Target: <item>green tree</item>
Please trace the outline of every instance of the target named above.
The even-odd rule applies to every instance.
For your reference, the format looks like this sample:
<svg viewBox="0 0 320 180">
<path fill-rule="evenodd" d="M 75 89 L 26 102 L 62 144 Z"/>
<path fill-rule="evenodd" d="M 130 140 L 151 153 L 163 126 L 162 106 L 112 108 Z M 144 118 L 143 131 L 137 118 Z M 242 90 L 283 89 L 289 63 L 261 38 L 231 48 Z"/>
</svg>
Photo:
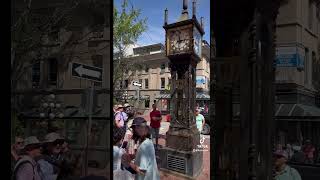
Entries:
<svg viewBox="0 0 320 180">
<path fill-rule="evenodd" d="M 142 69 L 141 65 L 133 62 L 129 59 L 125 53 L 129 46 L 134 44 L 144 31 L 146 31 L 147 27 L 146 23 L 147 19 L 146 18 L 142 19 L 139 18 L 141 14 L 141 10 L 133 7 L 129 8 L 127 0 L 123 0 L 121 4 L 121 8 L 120 10 L 114 7 L 113 20 L 113 47 L 114 51 L 113 53 L 114 57 L 113 64 L 113 87 L 116 88 L 118 82 L 122 82 L 125 78 L 127 79 L 133 75 L 135 70 Z"/>
</svg>

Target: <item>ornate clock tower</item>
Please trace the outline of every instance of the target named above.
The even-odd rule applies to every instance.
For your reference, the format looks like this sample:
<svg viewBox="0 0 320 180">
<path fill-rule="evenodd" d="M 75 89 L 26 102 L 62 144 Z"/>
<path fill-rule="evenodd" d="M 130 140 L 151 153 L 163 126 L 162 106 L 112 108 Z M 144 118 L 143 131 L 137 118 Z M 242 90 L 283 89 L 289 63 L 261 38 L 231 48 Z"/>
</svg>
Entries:
<svg viewBox="0 0 320 180">
<path fill-rule="evenodd" d="M 166 49 L 166 55 L 170 61 L 171 77 L 172 81 L 171 86 L 171 104 L 173 105 L 170 113 L 172 118 L 168 132 L 166 134 L 166 146 L 160 149 L 160 155 L 161 161 L 160 165 L 162 169 L 177 172 L 189 177 L 197 177 L 202 170 L 202 161 L 203 157 L 201 149 L 203 149 L 200 140 L 200 133 L 196 127 L 195 116 L 196 81 L 196 67 L 201 58 L 202 38 L 204 33 L 202 19 L 200 23 L 198 21 L 195 14 L 195 2 L 193 2 L 193 11 L 191 19 L 188 15 L 187 4 L 187 0 L 183 0 L 183 10 L 181 16 L 177 22 L 170 24 L 167 23 L 168 16 L 168 12 L 166 8 L 165 13 L 165 20 L 163 28 L 165 29 L 166 35 L 165 45 Z"/>
</svg>

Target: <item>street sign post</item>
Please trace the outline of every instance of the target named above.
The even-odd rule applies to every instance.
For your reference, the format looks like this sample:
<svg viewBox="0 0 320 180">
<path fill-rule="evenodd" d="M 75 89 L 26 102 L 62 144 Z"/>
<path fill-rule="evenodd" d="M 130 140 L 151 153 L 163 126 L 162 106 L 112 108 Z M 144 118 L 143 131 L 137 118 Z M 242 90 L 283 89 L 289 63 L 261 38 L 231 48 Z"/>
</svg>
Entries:
<svg viewBox="0 0 320 180">
<path fill-rule="evenodd" d="M 85 169 L 85 175 L 88 175 L 88 161 L 89 142 L 91 134 L 92 120 L 92 109 L 93 103 L 94 85 L 94 81 L 98 82 L 102 82 L 102 75 L 103 71 L 102 68 L 94 67 L 95 66 L 90 66 L 78 63 L 72 63 L 72 67 L 71 72 L 72 72 L 72 76 L 84 79 L 91 81 L 90 95 L 89 108 L 88 116 L 87 129 L 86 146 L 85 151 L 86 149 L 85 156 L 85 164 L 86 162 Z"/>
<path fill-rule="evenodd" d="M 102 68 L 94 67 L 95 66 L 90 66 L 78 63 L 72 63 L 72 76 L 84 79 L 100 82 L 102 81 L 102 72 L 103 74 Z"/>
<path fill-rule="evenodd" d="M 137 95 L 138 105 L 140 101 L 140 89 L 142 86 L 142 84 L 137 82 L 138 81 L 134 81 L 133 84 L 133 85 L 137 87 Z"/>
</svg>

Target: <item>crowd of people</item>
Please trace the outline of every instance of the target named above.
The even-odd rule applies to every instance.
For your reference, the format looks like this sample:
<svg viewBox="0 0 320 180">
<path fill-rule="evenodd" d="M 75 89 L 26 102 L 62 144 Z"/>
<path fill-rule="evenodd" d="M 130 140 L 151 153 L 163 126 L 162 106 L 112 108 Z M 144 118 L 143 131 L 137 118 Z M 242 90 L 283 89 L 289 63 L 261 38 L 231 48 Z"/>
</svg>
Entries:
<svg viewBox="0 0 320 180">
<path fill-rule="evenodd" d="M 71 179 L 75 174 L 75 170 L 77 165 L 74 159 L 75 157 L 71 155 L 69 150 L 67 141 L 57 133 L 53 132 L 48 134 L 44 137 L 44 141 L 40 142 L 36 136 L 31 136 L 24 139 L 21 137 L 15 137 L 15 143 L 11 146 L 12 162 L 12 179 L 17 180 L 54 180 Z"/>
<path fill-rule="evenodd" d="M 293 162 L 291 163 L 306 164 L 313 164 L 320 163 L 320 160 L 319 151 L 317 151 L 317 149 L 312 143 L 310 139 L 307 139 L 303 145 L 298 144 L 300 143 L 287 144 L 286 146 L 279 144 L 277 145 L 277 149 L 284 150 L 288 155 L 288 161 Z"/>
<path fill-rule="evenodd" d="M 121 105 L 121 104 L 114 106 L 113 147 L 113 173 L 114 179 L 120 180 L 124 179 L 149 180 L 158 180 L 160 177 L 157 165 L 156 154 L 156 150 L 160 148 L 159 141 L 159 134 L 161 126 L 162 116 L 155 103 L 154 103 L 149 115 L 150 119 L 150 125 L 148 125 L 147 121 L 144 117 L 142 112 L 136 111 L 128 104 Z M 201 132 L 205 123 L 204 116 L 200 114 L 200 110 L 198 108 L 195 112 L 196 124 L 199 132 Z"/>
<path fill-rule="evenodd" d="M 81 154 L 76 154 L 71 151 L 68 143 L 66 139 L 59 134 L 55 132 L 51 132 L 45 136 L 43 141 L 39 141 L 39 139 L 35 136 L 30 136 L 25 139 L 21 137 L 16 137 L 14 143 L 11 147 L 12 167 L 11 179 L 14 180 L 106 180 L 106 173 L 100 174 L 95 175 L 91 174 L 87 176 L 83 176 L 82 169 L 83 171 L 83 158 L 81 158 Z M 103 172 L 106 172 L 106 169 L 103 169 Z"/>
<path fill-rule="evenodd" d="M 123 106 L 119 105 L 114 106 L 114 115 L 113 138 L 113 178 L 119 180 L 128 180 L 132 179 L 141 180 L 159 180 L 160 176 L 157 165 L 155 149 L 157 148 L 158 144 L 159 131 L 161 119 L 161 114 L 156 108 L 156 104 L 152 104 L 153 110 L 150 114 L 150 127 L 147 123 L 146 119 L 143 117 L 141 112 L 134 112 L 128 103 Z M 154 144 L 153 139 L 155 139 L 156 144 Z"/>
<path fill-rule="evenodd" d="M 301 145 L 298 143 L 288 144 L 284 147 L 281 143 L 276 146 L 276 150 L 274 154 L 274 160 L 276 172 L 276 180 L 284 180 L 288 179 L 301 180 L 301 177 L 298 171 L 289 165 L 287 164 L 310 165 L 315 164 L 320 162 L 319 159 L 320 157 L 317 152 L 316 148 L 312 143 L 310 139 L 307 139 L 303 145 Z"/>
</svg>

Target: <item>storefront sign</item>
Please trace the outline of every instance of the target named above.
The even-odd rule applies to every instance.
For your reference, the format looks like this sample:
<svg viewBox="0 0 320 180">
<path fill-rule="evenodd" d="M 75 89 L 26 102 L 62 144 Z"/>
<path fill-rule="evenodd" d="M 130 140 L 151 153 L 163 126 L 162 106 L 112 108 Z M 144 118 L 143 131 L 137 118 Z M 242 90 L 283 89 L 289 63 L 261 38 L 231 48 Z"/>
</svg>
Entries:
<svg viewBox="0 0 320 180">
<path fill-rule="evenodd" d="M 206 84 L 206 77 L 204 76 L 196 76 L 196 85 L 201 85 Z"/>
<path fill-rule="evenodd" d="M 276 50 L 276 66 L 279 67 L 292 67 L 303 68 L 304 66 L 304 53 L 301 48 L 295 47 L 277 47 Z"/>
</svg>

